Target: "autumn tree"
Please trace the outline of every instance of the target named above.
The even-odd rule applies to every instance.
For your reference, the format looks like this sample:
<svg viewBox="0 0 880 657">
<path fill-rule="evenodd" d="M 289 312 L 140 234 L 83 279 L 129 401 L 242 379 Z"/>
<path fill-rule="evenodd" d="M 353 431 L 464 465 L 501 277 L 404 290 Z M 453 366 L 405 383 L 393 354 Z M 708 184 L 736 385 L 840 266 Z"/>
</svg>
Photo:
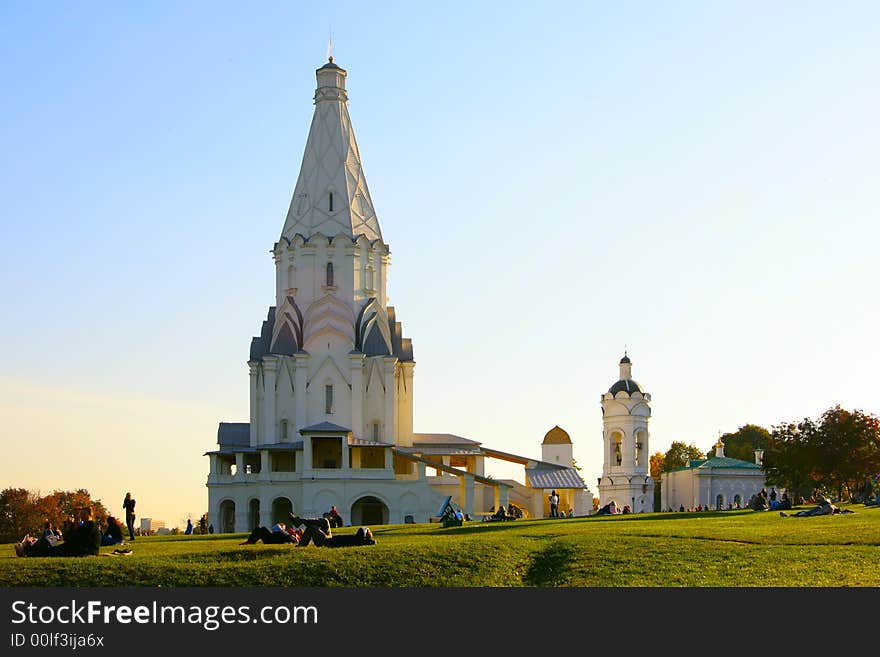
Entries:
<svg viewBox="0 0 880 657">
<path fill-rule="evenodd" d="M 88 506 L 92 507 L 94 520 L 101 527 L 105 526 L 108 512 L 100 500 L 92 500 L 89 492 L 85 488 L 74 491 L 55 491 L 42 497 L 39 493 L 19 488 L 8 488 L 0 492 L 0 542 L 19 542 L 25 534 L 39 535 L 47 519 L 57 527 L 61 526 L 64 519 L 74 516 L 77 508 Z"/>
<path fill-rule="evenodd" d="M 663 471 L 664 455 L 662 452 L 657 452 L 649 457 L 649 472 L 654 482 L 654 510 L 660 510 L 661 496 L 661 475 Z"/>
<path fill-rule="evenodd" d="M 0 492 L 0 542 L 4 543 L 21 541 L 24 535 L 35 532 L 41 525 L 40 515 L 36 504 L 39 497 L 30 491 L 22 488 L 7 488 Z"/>
<path fill-rule="evenodd" d="M 769 482 L 808 493 L 817 488 L 838 496 L 852 499 L 863 486 L 880 472 L 880 418 L 858 410 L 848 411 L 838 405 L 829 409 L 817 420 L 806 418 L 799 422 L 787 422 L 774 427 L 764 458 L 764 468 Z"/>
</svg>

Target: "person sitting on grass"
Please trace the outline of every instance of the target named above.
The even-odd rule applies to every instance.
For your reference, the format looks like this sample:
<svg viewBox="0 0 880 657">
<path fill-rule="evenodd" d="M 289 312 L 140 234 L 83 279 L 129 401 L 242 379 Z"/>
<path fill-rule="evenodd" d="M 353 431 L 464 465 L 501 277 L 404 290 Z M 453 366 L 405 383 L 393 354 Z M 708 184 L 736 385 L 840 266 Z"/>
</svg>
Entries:
<svg viewBox="0 0 880 657">
<path fill-rule="evenodd" d="M 332 537 L 331 525 L 329 519 L 325 517 L 317 518 L 303 518 L 290 513 L 289 517 L 292 526 L 297 527 L 303 526 L 304 528 L 299 543 L 300 547 L 306 546 L 311 542 L 318 546 L 322 546 L 327 540 Z"/>
<path fill-rule="evenodd" d="M 21 542 L 15 545 L 16 556 L 25 557 L 41 556 L 50 557 L 81 556 L 99 555 L 101 543 L 101 531 L 93 520 L 91 507 L 84 507 L 77 510 L 79 524 L 66 532 L 63 542 L 53 545 L 44 535 L 37 539 L 27 534 Z"/>
<path fill-rule="evenodd" d="M 332 528 L 338 527 L 342 527 L 344 523 L 341 516 L 336 508 L 334 504 L 326 515 L 330 522 Z"/>
<path fill-rule="evenodd" d="M 484 516 L 483 521 L 503 521 L 513 519 L 516 517 L 508 514 L 504 506 L 500 504 L 498 510 L 488 516 Z"/>
<path fill-rule="evenodd" d="M 114 516 L 109 516 L 107 520 L 107 528 L 102 536 L 101 541 L 102 546 L 118 545 L 124 542 L 122 527 Z"/>
<path fill-rule="evenodd" d="M 276 523 L 271 529 L 261 526 L 254 529 L 248 537 L 240 545 L 254 544 L 261 540 L 265 544 L 275 544 L 298 543 L 298 534 L 288 532 L 285 523 Z"/>
</svg>

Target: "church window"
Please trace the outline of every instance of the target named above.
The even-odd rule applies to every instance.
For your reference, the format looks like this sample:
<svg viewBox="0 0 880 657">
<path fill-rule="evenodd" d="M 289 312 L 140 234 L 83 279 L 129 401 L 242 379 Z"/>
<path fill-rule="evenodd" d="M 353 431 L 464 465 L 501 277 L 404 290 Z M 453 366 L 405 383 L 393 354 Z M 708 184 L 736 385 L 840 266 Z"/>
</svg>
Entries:
<svg viewBox="0 0 880 657">
<path fill-rule="evenodd" d="M 288 438 L 288 423 L 286 419 L 282 419 L 280 423 L 280 436 L 282 441 L 286 441 Z"/>
<path fill-rule="evenodd" d="M 379 442 L 380 436 L 380 424 L 378 421 L 372 423 L 372 440 L 375 442 Z"/>
<path fill-rule="evenodd" d="M 331 213 L 334 209 L 334 205 L 333 200 L 334 202 L 333 192 L 330 192 L 329 195 L 328 204 L 328 208 Z"/>
<path fill-rule="evenodd" d="M 333 414 L 333 385 L 325 385 L 325 414 Z"/>
<path fill-rule="evenodd" d="M 332 263 L 328 262 L 326 266 L 326 286 L 332 287 L 334 284 L 334 272 Z"/>
<path fill-rule="evenodd" d="M 374 271 L 372 267 L 368 267 L 365 272 L 365 285 L 366 289 L 370 290 L 374 289 L 374 284 L 373 277 Z"/>
</svg>

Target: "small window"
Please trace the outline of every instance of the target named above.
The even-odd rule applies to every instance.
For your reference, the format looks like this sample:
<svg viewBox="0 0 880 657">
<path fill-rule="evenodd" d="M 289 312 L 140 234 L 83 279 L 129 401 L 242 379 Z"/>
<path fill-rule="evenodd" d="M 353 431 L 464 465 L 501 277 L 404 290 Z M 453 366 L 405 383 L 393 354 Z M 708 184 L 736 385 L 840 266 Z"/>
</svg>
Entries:
<svg viewBox="0 0 880 657">
<path fill-rule="evenodd" d="M 334 286 L 334 271 L 332 263 L 328 262 L 326 266 L 326 286 Z"/>
<path fill-rule="evenodd" d="M 331 191 L 329 194 L 329 201 L 328 205 L 330 213 L 331 212 L 333 212 L 334 206 L 334 199 L 333 194 Z"/>
<path fill-rule="evenodd" d="M 365 273 L 365 287 L 370 290 L 374 289 L 373 278 L 373 269 L 368 267 Z"/>
<path fill-rule="evenodd" d="M 372 425 L 372 440 L 375 442 L 379 442 L 380 436 L 380 423 L 375 421 Z"/>
<path fill-rule="evenodd" d="M 280 423 L 280 436 L 282 441 L 286 441 L 288 438 L 288 423 L 286 419 L 282 419 Z"/>
<path fill-rule="evenodd" d="M 325 414 L 333 414 L 333 385 L 325 385 Z"/>
</svg>

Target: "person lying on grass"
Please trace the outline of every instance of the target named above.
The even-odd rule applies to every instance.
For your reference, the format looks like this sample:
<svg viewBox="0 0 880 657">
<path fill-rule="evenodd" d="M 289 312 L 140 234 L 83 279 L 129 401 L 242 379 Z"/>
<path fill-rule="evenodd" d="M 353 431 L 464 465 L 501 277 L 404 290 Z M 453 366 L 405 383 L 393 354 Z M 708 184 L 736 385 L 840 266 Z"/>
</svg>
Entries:
<svg viewBox="0 0 880 657">
<path fill-rule="evenodd" d="M 855 513 L 849 509 L 843 510 L 836 506 L 828 499 L 823 497 L 815 507 L 790 514 L 780 511 L 780 516 L 785 517 L 804 517 L 840 514 Z"/>
<path fill-rule="evenodd" d="M 265 544 L 275 544 L 298 543 L 300 538 L 299 530 L 291 529 L 290 532 L 284 523 L 276 523 L 271 530 L 263 526 L 258 527 L 254 529 L 246 540 L 241 543 L 241 545 L 254 544 L 261 540 Z"/>
<path fill-rule="evenodd" d="M 291 523 L 295 526 L 304 526 L 303 534 L 299 542 L 299 547 L 304 547 L 311 543 L 319 547 L 340 547 L 374 545 L 378 543 L 368 527 L 360 527 L 354 535 L 333 535 L 328 518 L 301 518 L 290 513 Z"/>
</svg>

